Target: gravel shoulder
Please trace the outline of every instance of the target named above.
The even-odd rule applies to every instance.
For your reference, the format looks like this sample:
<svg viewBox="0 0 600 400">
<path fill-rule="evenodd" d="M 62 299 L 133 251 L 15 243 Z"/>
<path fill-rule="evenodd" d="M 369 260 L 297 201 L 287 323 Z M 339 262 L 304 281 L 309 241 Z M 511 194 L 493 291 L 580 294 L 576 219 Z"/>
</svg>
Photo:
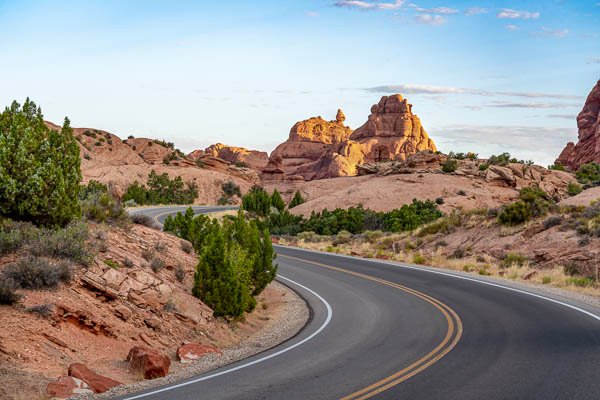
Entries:
<svg viewBox="0 0 600 400">
<path fill-rule="evenodd" d="M 272 284 L 277 290 L 285 293 L 286 303 L 278 309 L 276 314 L 272 316 L 264 328 L 247 339 L 235 346 L 222 349 L 222 355 L 208 355 L 190 364 L 182 364 L 172 359 L 171 372 L 167 377 L 151 380 L 143 381 L 117 387 L 107 392 L 100 394 L 76 396 L 71 399 L 85 400 L 92 399 L 96 400 L 107 399 L 178 382 L 247 358 L 272 348 L 290 339 L 300 332 L 309 321 L 310 311 L 306 302 L 294 290 L 276 280 Z"/>
</svg>

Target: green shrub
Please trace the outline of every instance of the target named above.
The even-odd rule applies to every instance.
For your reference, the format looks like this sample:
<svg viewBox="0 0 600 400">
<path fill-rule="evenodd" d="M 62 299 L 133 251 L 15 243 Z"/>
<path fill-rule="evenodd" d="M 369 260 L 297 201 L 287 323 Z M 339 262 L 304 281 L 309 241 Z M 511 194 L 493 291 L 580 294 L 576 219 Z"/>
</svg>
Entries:
<svg viewBox="0 0 600 400">
<path fill-rule="evenodd" d="M 152 258 L 149 264 L 149 265 L 153 272 L 157 273 L 161 270 L 166 266 L 164 260 L 158 257 L 153 257 L 155 258 Z"/>
<path fill-rule="evenodd" d="M 0 214 L 13 219 L 30 221 L 38 225 L 63 226 L 81 215 L 78 197 L 81 179 L 79 148 L 67 117 L 60 131 L 52 130 L 46 125 L 40 108 L 33 102 L 27 99 L 22 107 L 15 101 L 0 114 Z"/>
<path fill-rule="evenodd" d="M 271 207 L 271 196 L 267 193 L 265 189 L 258 185 L 254 185 L 247 194 L 243 196 L 242 201 L 242 206 L 245 211 L 251 212 L 257 215 L 262 217 L 266 217 L 270 213 Z"/>
<path fill-rule="evenodd" d="M 21 296 L 15 292 L 18 288 L 18 285 L 11 279 L 0 273 L 0 305 L 12 305 L 18 302 Z"/>
<path fill-rule="evenodd" d="M 157 225 L 152 217 L 148 216 L 149 215 L 135 213 L 130 215 L 131 221 L 136 224 L 142 225 L 150 228 L 157 229 Z"/>
<path fill-rule="evenodd" d="M 286 205 L 284 201 L 279 192 L 275 189 L 272 194 L 271 197 L 271 205 L 276 208 L 279 212 L 281 212 L 285 209 Z"/>
<path fill-rule="evenodd" d="M 551 170 L 565 171 L 566 170 L 565 167 L 559 164 L 555 164 L 548 166 L 548 169 Z"/>
<path fill-rule="evenodd" d="M 594 187 L 600 185 L 600 164 L 596 163 L 589 163 L 581 166 L 576 173 L 576 176 L 580 184 L 584 185 L 585 188 Z"/>
<path fill-rule="evenodd" d="M 31 313 L 39 315 L 39 316 L 44 318 L 48 318 L 53 315 L 53 306 L 50 304 L 39 304 L 41 305 L 37 305 L 27 308 L 27 311 Z"/>
<path fill-rule="evenodd" d="M 534 217 L 539 217 L 546 214 L 551 203 L 547 194 L 537 187 L 527 187 L 520 190 L 520 200 L 514 203 L 504 206 L 498 214 L 498 219 L 501 224 L 508 225 L 517 225 L 525 222 Z"/>
<path fill-rule="evenodd" d="M 422 254 L 414 254 L 413 257 L 412 262 L 415 264 L 422 264 L 420 265 L 426 264 L 427 260 Z"/>
<path fill-rule="evenodd" d="M 335 237 L 335 238 L 332 243 L 334 245 L 345 244 L 350 242 L 352 238 L 352 234 L 348 231 L 342 230 L 343 231 L 339 231 Z"/>
<path fill-rule="evenodd" d="M 35 256 L 41 256 L 65 258 L 81 264 L 88 265 L 92 261 L 93 256 L 86 242 L 88 238 L 88 225 L 82 222 L 74 222 L 61 229 L 39 229 L 29 243 L 30 249 L 30 253 Z"/>
<path fill-rule="evenodd" d="M 596 282 L 594 278 L 588 277 L 571 277 L 566 279 L 566 284 L 581 287 L 592 287 L 596 286 Z"/>
<path fill-rule="evenodd" d="M 480 171 L 484 171 L 488 169 L 490 164 L 486 163 L 483 163 L 479 164 L 478 168 Z"/>
<path fill-rule="evenodd" d="M 113 269 L 119 269 L 120 266 L 119 265 L 116 261 L 108 259 L 103 262 L 108 266 Z"/>
<path fill-rule="evenodd" d="M 224 194 L 222 198 L 226 202 L 223 204 L 228 204 L 231 202 L 231 198 L 234 196 L 242 197 L 240 187 L 232 181 L 227 181 L 229 182 L 224 182 L 222 185 L 222 189 Z"/>
<path fill-rule="evenodd" d="M 574 196 L 582 192 L 583 190 L 582 186 L 578 184 L 572 182 L 568 184 L 567 188 L 567 192 L 570 196 Z"/>
<path fill-rule="evenodd" d="M 528 260 L 526 257 L 521 255 L 517 253 L 509 253 L 504 256 L 501 265 L 502 268 L 507 268 L 512 266 L 516 266 L 520 267 L 524 265 Z"/>
<path fill-rule="evenodd" d="M 55 288 L 61 282 L 69 282 L 72 277 L 72 273 L 71 266 L 64 262 L 56 264 L 51 264 L 48 260 L 37 257 L 28 257 L 7 265 L 4 271 L 5 276 L 13 281 L 20 287 L 24 289 L 44 289 Z"/>
<path fill-rule="evenodd" d="M 183 282 L 185 278 L 186 274 L 186 272 L 182 265 L 177 265 L 174 270 L 174 275 L 178 282 Z"/>
<path fill-rule="evenodd" d="M 288 205 L 288 209 L 289 207 L 290 209 L 295 207 L 306 202 L 306 200 L 304 199 L 299 191 L 296 191 L 292 199 Z"/>
<path fill-rule="evenodd" d="M 136 181 L 127 188 L 122 200 L 126 202 L 133 199 L 137 205 L 175 204 L 191 204 L 198 196 L 198 188 L 196 183 L 192 181 L 184 183 L 180 175 L 173 179 L 170 179 L 167 173 L 158 174 L 153 169 L 149 174 L 146 186 L 140 184 Z"/>
<path fill-rule="evenodd" d="M 550 276 L 544 276 L 542 279 L 542 284 L 550 284 L 552 281 L 552 277 Z"/>
<path fill-rule="evenodd" d="M 89 220 L 104 223 L 125 223 L 129 221 L 129 217 L 116 197 L 109 193 L 108 187 L 104 184 L 91 180 L 88 184 L 81 187 L 79 196 L 81 204 L 83 216 Z"/>
<path fill-rule="evenodd" d="M 435 203 L 438 205 L 443 205 L 444 203 L 444 199 L 441 197 L 439 197 L 435 199 Z"/>
<path fill-rule="evenodd" d="M 556 215 L 548 218 L 544 221 L 543 225 L 546 230 L 559 225 L 563 222 L 563 217 L 561 216 Z"/>
<path fill-rule="evenodd" d="M 449 158 L 442 164 L 442 171 L 446 173 L 450 173 L 455 172 L 458 166 L 457 160 Z"/>
<path fill-rule="evenodd" d="M 379 230 L 375 231 L 365 231 L 364 235 L 366 240 L 370 243 L 376 243 L 379 239 L 383 237 L 383 232 Z"/>
</svg>

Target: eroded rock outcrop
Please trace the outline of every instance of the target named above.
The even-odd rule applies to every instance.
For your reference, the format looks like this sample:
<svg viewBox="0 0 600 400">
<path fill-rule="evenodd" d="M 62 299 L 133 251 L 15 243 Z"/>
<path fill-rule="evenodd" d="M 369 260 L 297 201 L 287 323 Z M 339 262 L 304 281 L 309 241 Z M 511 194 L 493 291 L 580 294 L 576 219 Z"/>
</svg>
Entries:
<svg viewBox="0 0 600 400">
<path fill-rule="evenodd" d="M 378 104 L 373 105 L 367 122 L 355 131 L 344 125 L 345 116 L 342 110 L 338 110 L 335 120 L 327 121 L 320 117 L 316 117 L 296 123 L 291 130 L 288 140 L 277 147 L 271 155 L 272 161 L 268 167 L 269 171 L 263 170 L 263 178 L 268 180 L 297 179 L 309 180 L 357 175 L 359 165 L 366 163 L 405 159 L 410 155 L 424 150 L 435 151 L 436 147 L 423 128 L 419 119 L 412 111 L 412 106 L 398 94 L 391 96 L 383 96 Z M 279 157 L 284 175 L 272 173 L 275 165 L 279 165 Z"/>
<path fill-rule="evenodd" d="M 269 155 L 265 152 L 254 150 L 249 150 L 241 147 L 229 146 L 221 143 L 217 143 L 210 146 L 204 150 L 203 155 L 208 155 L 222 159 L 232 164 L 240 166 L 245 166 L 252 169 L 259 170 L 265 168 L 269 160 Z M 193 151 L 190 156 L 194 153 Z"/>
<path fill-rule="evenodd" d="M 143 375 L 145 379 L 153 379 L 166 376 L 169 370 L 171 362 L 169 357 L 153 349 L 142 346 L 134 346 L 130 351 L 127 357 L 127 361 L 131 370 L 137 371 Z"/>
<path fill-rule="evenodd" d="M 569 142 L 563 150 L 555 162 L 572 170 L 577 170 L 581 165 L 592 162 L 600 163 L 600 79 L 588 96 L 582 110 L 577 117 L 578 135 L 578 143 Z"/>
</svg>

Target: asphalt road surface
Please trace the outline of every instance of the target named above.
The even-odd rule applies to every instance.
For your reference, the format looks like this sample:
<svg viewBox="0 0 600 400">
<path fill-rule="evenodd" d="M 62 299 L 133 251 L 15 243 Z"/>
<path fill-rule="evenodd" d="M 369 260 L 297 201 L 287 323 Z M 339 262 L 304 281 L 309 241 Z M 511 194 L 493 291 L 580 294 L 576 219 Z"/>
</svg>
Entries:
<svg viewBox="0 0 600 400">
<path fill-rule="evenodd" d="M 277 347 L 244 360 L 175 384 L 122 397 L 122 399 L 170 399 L 181 400 L 214 399 L 456 399 L 600 399 L 600 317 L 597 309 L 529 290 L 514 288 L 510 282 L 498 284 L 484 278 L 439 270 L 383 262 L 277 246 L 278 280 L 296 290 L 308 303 L 312 311 L 310 322 L 298 335 Z M 186 207 L 161 207 L 138 210 L 163 222 L 168 214 L 183 211 Z M 196 207 L 195 212 L 210 212 L 223 209 L 219 207 Z"/>
</svg>

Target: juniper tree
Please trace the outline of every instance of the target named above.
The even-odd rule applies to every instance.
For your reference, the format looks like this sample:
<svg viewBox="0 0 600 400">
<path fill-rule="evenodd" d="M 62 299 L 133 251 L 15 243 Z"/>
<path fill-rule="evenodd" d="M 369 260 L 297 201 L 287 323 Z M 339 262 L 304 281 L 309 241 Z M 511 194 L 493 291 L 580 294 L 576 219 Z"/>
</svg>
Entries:
<svg viewBox="0 0 600 400">
<path fill-rule="evenodd" d="M 40 225 L 63 226 L 82 214 L 78 198 L 81 178 L 79 151 L 79 147 L 73 135 L 69 119 L 65 118 L 62 128 L 58 130 L 52 129 L 45 124 L 41 110 L 34 102 L 27 99 L 22 107 L 15 100 L 0 116 L 0 214 L 14 219 L 30 221 Z"/>
</svg>

